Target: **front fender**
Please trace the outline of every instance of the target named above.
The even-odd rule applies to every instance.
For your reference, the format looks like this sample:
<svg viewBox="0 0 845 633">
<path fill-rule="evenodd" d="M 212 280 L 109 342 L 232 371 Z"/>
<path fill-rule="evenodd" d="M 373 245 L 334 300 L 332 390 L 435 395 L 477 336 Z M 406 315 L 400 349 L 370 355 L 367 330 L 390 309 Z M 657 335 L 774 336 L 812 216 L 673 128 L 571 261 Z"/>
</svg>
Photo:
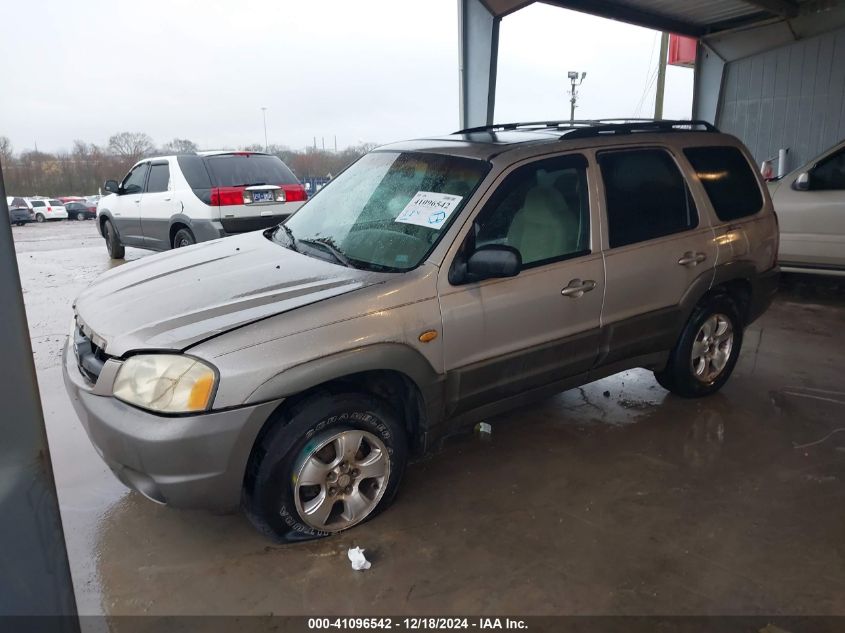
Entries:
<svg viewBox="0 0 845 633">
<path fill-rule="evenodd" d="M 405 345 L 398 343 L 378 343 L 333 354 L 301 363 L 285 370 L 268 379 L 254 390 L 247 398 L 244 404 L 250 404 L 289 397 L 330 381 L 366 371 L 381 370 L 395 371 L 408 377 L 418 388 L 427 402 L 441 390 L 444 379 L 419 352 Z"/>
</svg>

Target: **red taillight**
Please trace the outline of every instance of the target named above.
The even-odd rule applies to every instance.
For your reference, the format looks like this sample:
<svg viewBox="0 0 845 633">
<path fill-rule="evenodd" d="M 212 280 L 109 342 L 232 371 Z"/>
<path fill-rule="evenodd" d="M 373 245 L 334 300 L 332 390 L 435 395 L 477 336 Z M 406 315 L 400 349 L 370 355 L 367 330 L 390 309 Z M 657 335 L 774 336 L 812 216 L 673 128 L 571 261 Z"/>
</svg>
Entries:
<svg viewBox="0 0 845 633">
<path fill-rule="evenodd" d="M 218 187 L 211 190 L 211 199 L 210 204 L 213 206 L 224 206 L 241 205 L 245 204 L 245 187 Z"/>
<path fill-rule="evenodd" d="M 297 184 L 295 185 L 282 185 L 281 187 L 285 194 L 285 201 L 290 202 L 305 201 L 307 197 L 306 191 L 302 185 Z"/>
<path fill-rule="evenodd" d="M 47 212 L 52 212 L 52 208 L 48 206 L 47 208 Z"/>
</svg>

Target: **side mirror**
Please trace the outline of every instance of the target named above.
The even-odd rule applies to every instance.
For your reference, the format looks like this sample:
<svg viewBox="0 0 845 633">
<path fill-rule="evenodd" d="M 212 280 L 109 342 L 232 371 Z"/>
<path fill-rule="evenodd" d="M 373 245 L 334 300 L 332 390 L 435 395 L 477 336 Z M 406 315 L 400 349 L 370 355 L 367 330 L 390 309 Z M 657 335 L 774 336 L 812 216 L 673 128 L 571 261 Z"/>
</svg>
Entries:
<svg viewBox="0 0 845 633">
<path fill-rule="evenodd" d="M 517 249 L 504 245 L 487 245 L 479 248 L 473 252 L 465 262 L 458 263 L 450 272 L 449 281 L 455 285 L 463 283 L 479 281 L 490 278 L 503 278 L 516 276 L 520 272 L 522 264 L 521 255 Z"/>
<path fill-rule="evenodd" d="M 119 183 L 115 180 L 110 179 L 110 180 L 105 181 L 103 188 L 106 192 L 111 193 L 117 194 L 120 192 L 120 188 Z"/>
<path fill-rule="evenodd" d="M 809 190 L 810 186 L 810 176 L 809 172 L 802 172 L 796 179 L 792 184 L 792 188 L 797 191 L 805 191 Z"/>
</svg>

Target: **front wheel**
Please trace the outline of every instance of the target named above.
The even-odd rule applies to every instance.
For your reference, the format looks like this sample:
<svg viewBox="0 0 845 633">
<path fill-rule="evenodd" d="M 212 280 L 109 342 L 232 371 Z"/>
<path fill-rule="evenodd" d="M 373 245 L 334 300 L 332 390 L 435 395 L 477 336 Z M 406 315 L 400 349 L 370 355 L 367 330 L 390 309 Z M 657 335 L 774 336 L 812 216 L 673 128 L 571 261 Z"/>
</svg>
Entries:
<svg viewBox="0 0 845 633">
<path fill-rule="evenodd" d="M 76 215 L 77 222 L 78 221 L 84 221 L 86 218 L 86 214 L 82 212 L 78 212 Z"/>
<path fill-rule="evenodd" d="M 113 225 L 110 220 L 105 220 L 104 225 L 104 234 L 109 255 L 113 259 L 123 259 L 125 255 L 125 249 L 121 242 Z"/>
<path fill-rule="evenodd" d="M 743 324 L 735 302 L 727 295 L 718 295 L 709 298 L 696 307 L 673 350 L 665 369 L 655 373 L 655 377 L 662 386 L 677 395 L 690 398 L 708 395 L 719 390 L 729 378 L 737 362 L 743 338 Z"/>
<path fill-rule="evenodd" d="M 46 219 L 44 215 L 40 213 L 39 212 L 36 216 L 36 222 L 40 223 L 44 223 L 46 220 Z"/>
<path fill-rule="evenodd" d="M 247 516 L 258 530 L 274 540 L 293 541 L 315 538 L 350 528 L 374 516 L 388 505 L 396 493 L 407 461 L 408 445 L 404 427 L 396 414 L 386 402 L 368 395 L 327 393 L 313 396 L 284 413 L 254 449 L 247 472 L 243 502 Z"/>
</svg>

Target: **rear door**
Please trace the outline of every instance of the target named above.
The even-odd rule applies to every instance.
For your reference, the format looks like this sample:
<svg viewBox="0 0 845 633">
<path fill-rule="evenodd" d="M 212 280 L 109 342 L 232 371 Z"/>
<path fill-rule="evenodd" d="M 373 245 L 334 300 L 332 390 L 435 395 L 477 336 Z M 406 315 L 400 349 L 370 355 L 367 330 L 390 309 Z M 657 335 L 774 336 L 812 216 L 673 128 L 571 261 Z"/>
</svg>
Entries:
<svg viewBox="0 0 845 633">
<path fill-rule="evenodd" d="M 170 231 L 171 217 L 181 210 L 181 206 L 174 196 L 171 184 L 170 165 L 167 159 L 151 161 L 147 183 L 140 207 L 140 222 L 146 248 L 157 250 L 166 250 L 170 248 Z"/>
<path fill-rule="evenodd" d="M 845 270 L 845 146 L 824 158 L 808 170 L 808 180 L 805 191 L 795 185 L 798 174 L 789 175 L 789 181 L 781 184 L 773 196 L 774 205 L 780 222 L 781 239 L 779 260 L 783 266 L 802 265 L 824 269 Z"/>
<path fill-rule="evenodd" d="M 603 338 L 599 364 L 608 365 L 670 349 L 674 343 L 681 325 L 681 300 L 693 284 L 702 283 L 708 288 L 712 280 L 717 251 L 713 231 L 706 214 L 700 215 L 675 156 L 665 147 L 644 147 L 597 152 L 596 156 L 600 169 L 604 199 L 604 250 L 606 273 L 606 293 L 602 314 Z"/>
<path fill-rule="evenodd" d="M 135 166 L 127 175 L 122 182 L 120 188 L 120 193 L 111 205 L 111 211 L 115 227 L 120 235 L 121 242 L 126 245 L 135 246 L 144 246 L 144 242 L 140 219 L 140 209 L 147 176 L 149 169 L 149 162 L 144 162 Z"/>
<path fill-rule="evenodd" d="M 729 264 L 735 269 L 738 265 L 751 266 L 759 273 L 774 265 L 777 240 L 777 228 L 773 214 L 764 212 L 768 207 L 764 203 L 763 186 L 750 159 L 737 146 L 710 146 L 688 147 L 683 150 L 706 194 L 714 215 L 714 231 L 719 251 L 719 267 Z"/>
</svg>

